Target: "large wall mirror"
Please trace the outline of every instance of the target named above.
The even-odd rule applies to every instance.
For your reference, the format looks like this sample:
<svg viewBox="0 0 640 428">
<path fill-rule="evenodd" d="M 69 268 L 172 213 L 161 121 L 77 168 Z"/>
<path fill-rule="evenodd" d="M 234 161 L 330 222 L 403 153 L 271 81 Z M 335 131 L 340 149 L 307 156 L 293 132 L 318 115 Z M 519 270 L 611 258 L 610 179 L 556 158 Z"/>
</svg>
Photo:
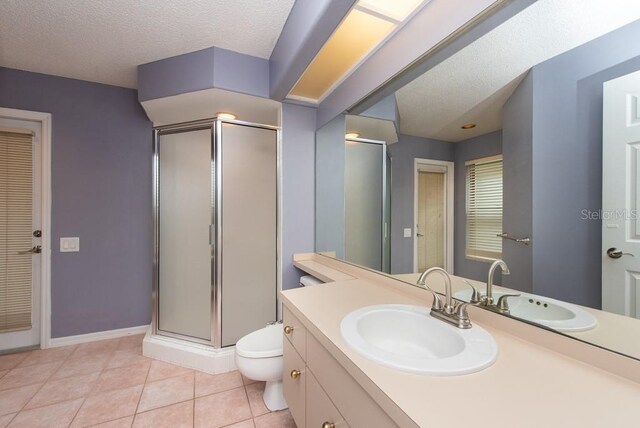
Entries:
<svg viewBox="0 0 640 428">
<path fill-rule="evenodd" d="M 318 252 L 391 275 L 413 285 L 420 271 L 439 265 L 455 276 L 455 298 L 468 301 L 472 296 L 472 285 L 484 294 L 489 267 L 497 259 L 505 260 L 510 274 L 495 276 L 494 299 L 505 294 L 520 294 L 509 299 L 509 316 L 640 359 L 640 5 L 635 2 L 538 0 L 461 47 L 454 43 L 443 48 L 447 57 L 392 93 L 379 90 L 374 104 L 357 106 L 317 130 L 316 153 L 316 248 Z"/>
</svg>

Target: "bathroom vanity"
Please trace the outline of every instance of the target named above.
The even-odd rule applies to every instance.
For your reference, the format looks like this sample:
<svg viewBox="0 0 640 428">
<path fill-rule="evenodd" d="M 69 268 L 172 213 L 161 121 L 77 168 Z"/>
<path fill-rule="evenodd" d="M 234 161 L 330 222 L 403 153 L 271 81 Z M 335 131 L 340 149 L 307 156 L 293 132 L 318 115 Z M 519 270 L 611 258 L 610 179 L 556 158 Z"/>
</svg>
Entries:
<svg viewBox="0 0 640 428">
<path fill-rule="evenodd" d="M 637 419 L 637 404 L 640 400 L 640 362 L 585 343 L 474 307 L 468 307 L 472 323 L 486 329 L 494 338 L 498 347 L 498 357 L 494 364 L 479 372 L 458 376 L 438 376 L 414 374 L 386 367 L 363 357 L 350 348 L 341 336 L 340 323 L 346 315 L 359 308 L 380 304 L 401 304 L 431 306 L 432 294 L 387 276 L 314 253 L 295 256 L 295 265 L 300 269 L 329 281 L 339 277 L 337 281 L 309 288 L 281 291 L 285 331 L 284 352 L 284 380 L 285 396 L 298 427 L 395 427 L 458 426 L 513 426 L 524 427 L 577 426 L 584 427 L 623 426 Z"/>
</svg>

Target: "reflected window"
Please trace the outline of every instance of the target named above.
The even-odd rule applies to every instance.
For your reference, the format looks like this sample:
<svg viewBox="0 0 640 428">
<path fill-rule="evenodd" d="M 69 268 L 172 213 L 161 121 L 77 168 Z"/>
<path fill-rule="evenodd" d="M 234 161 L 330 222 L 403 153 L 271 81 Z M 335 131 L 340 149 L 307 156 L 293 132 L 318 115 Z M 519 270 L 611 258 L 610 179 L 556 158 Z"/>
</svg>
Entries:
<svg viewBox="0 0 640 428">
<path fill-rule="evenodd" d="M 466 258 L 491 261 L 502 257 L 502 238 L 496 236 L 502 233 L 503 201 L 503 165 L 502 156 L 494 156 L 466 162 Z"/>
</svg>

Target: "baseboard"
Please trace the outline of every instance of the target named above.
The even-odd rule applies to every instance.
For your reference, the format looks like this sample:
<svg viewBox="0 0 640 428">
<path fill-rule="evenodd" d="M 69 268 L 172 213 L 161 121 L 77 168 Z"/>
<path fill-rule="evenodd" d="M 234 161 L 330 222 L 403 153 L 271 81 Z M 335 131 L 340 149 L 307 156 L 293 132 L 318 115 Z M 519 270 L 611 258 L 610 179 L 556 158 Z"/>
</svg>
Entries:
<svg viewBox="0 0 640 428">
<path fill-rule="evenodd" d="M 235 362 L 235 347 L 230 347 L 218 349 L 203 345 L 172 338 L 155 335 L 153 335 L 148 332 L 143 341 L 143 355 L 147 357 L 212 374 L 218 374 L 228 372 L 236 369 Z"/>
<path fill-rule="evenodd" d="M 49 342 L 49 347 L 51 348 L 78 344 L 102 340 L 124 337 L 131 335 L 143 334 L 147 332 L 149 328 L 149 325 L 118 329 L 92 333 L 70 336 L 55 338 L 51 338 Z"/>
</svg>

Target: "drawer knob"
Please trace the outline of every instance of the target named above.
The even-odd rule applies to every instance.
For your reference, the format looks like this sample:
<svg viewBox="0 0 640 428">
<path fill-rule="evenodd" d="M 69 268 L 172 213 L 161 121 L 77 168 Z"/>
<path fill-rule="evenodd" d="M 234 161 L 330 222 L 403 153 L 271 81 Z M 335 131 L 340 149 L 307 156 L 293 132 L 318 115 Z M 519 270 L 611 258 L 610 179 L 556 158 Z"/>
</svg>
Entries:
<svg viewBox="0 0 640 428">
<path fill-rule="evenodd" d="M 322 424 L 322 428 L 335 428 L 335 424 L 327 421 Z"/>
<path fill-rule="evenodd" d="M 288 326 L 288 325 L 284 327 L 284 333 L 287 334 L 287 335 L 292 333 L 294 329 L 292 326 Z"/>
<path fill-rule="evenodd" d="M 296 379 L 300 377 L 301 373 L 299 370 L 294 369 L 294 370 L 291 371 L 290 375 L 292 379 Z"/>
</svg>

